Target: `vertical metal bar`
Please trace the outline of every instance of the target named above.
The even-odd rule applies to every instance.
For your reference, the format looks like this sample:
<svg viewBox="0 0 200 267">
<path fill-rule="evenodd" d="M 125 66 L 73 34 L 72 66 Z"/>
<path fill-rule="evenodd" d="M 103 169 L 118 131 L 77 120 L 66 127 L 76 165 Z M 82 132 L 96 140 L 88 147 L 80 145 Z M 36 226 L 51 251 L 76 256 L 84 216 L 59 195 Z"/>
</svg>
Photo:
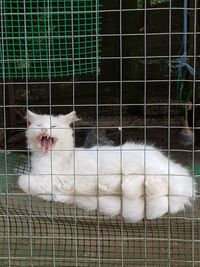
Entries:
<svg viewBox="0 0 200 267">
<path fill-rule="evenodd" d="M 119 31 L 120 35 L 120 111 L 119 109 L 120 115 L 120 132 L 120 174 L 121 186 L 122 184 L 122 162 L 123 158 L 122 148 L 123 140 L 122 136 L 123 128 L 123 106 L 122 107 L 123 101 L 122 103 L 123 97 L 122 93 L 123 91 L 123 53 L 122 42 L 123 44 L 122 35 L 122 0 L 120 0 L 120 33 Z M 123 267 L 124 265 L 124 251 L 123 232 L 123 218 L 121 221 L 121 253 L 122 259 L 121 266 Z M 123 198 L 121 193 L 121 214 L 123 214 Z"/>
<path fill-rule="evenodd" d="M 15 99 L 14 86 L 13 79 L 6 79 L 5 82 L 7 83 L 5 89 L 6 87 L 5 94 L 5 101 L 6 105 L 11 106 L 15 104 Z M 12 107 L 7 107 L 6 116 L 6 120 L 7 128 L 13 128 L 16 126 L 16 110 Z M 14 129 L 10 130 L 7 133 L 7 138 L 9 138 L 11 137 L 14 130 Z"/>
<path fill-rule="evenodd" d="M 71 34 L 72 42 L 72 74 L 73 72 L 72 81 L 72 98 L 73 104 L 72 102 L 73 107 L 73 111 L 75 111 L 75 56 L 74 37 L 74 11 L 75 13 L 74 6 L 74 2 L 75 1 L 71 0 L 71 28 L 72 36 Z M 75 261 L 76 267 L 78 267 L 78 243 L 77 224 L 77 208 L 75 204 L 74 208 L 74 220 L 75 222 L 74 227 L 75 234 L 74 238 L 75 248 Z M 76 157 L 75 151 L 75 147 L 73 147 L 73 154 L 74 172 L 73 171 L 74 178 L 75 198 L 75 202 L 76 204 L 76 161 L 75 157 Z M 74 135 L 74 146 L 75 144 L 75 137 L 76 139 L 75 132 L 75 125 L 73 121 L 73 126 L 72 124 Z"/>
<path fill-rule="evenodd" d="M 197 51 L 197 0 L 193 0 L 192 3 L 193 10 L 194 14 L 193 40 L 193 66 L 194 70 L 193 83 L 193 108 L 192 106 L 193 112 L 193 119 L 192 117 L 193 122 L 192 124 L 193 134 L 194 136 L 195 128 L 195 118 L 196 92 L 196 69 L 197 63 L 196 65 Z M 195 259 L 195 244 L 196 244 L 194 240 L 195 240 L 195 212 L 194 205 L 195 197 L 194 199 L 195 194 L 194 187 L 195 189 L 195 185 L 193 180 L 193 188 L 192 215 L 192 267 L 194 267 L 196 266 Z M 194 178 L 195 176 L 195 144 L 194 139 L 193 137 L 192 148 L 192 172 Z"/>
<path fill-rule="evenodd" d="M 4 153 L 5 169 L 6 189 L 6 212 L 7 228 L 7 232 L 8 252 L 8 267 L 12 266 L 11 265 L 11 249 L 10 234 L 10 230 L 9 211 L 9 206 L 8 208 L 9 202 L 8 177 L 7 158 L 7 134 L 6 130 L 7 126 L 6 113 L 6 88 L 5 69 L 5 59 L 4 40 L 4 14 L 3 10 L 4 10 L 3 2 L 2 0 L 0 1 L 1 21 L 1 35 L 2 55 L 2 67 L 3 87 L 3 114 L 4 134 Z"/>
<path fill-rule="evenodd" d="M 53 3 L 49 0 L 47 0 L 47 21 L 48 31 L 47 30 L 48 37 L 48 79 L 49 85 L 48 83 L 49 89 L 49 106 L 50 124 L 50 133 L 51 131 L 51 125 L 52 107 L 52 83 L 51 72 L 52 74 L 51 65 L 51 22 L 50 18 L 51 12 L 51 3 Z M 50 151 L 51 161 L 51 167 L 50 171 L 51 179 L 51 191 L 52 197 L 51 208 L 51 212 L 52 218 L 51 216 L 52 230 L 52 241 L 53 259 L 53 265 L 54 267 L 56 266 L 55 253 L 55 234 L 54 215 L 54 207 L 53 196 L 54 192 L 53 183 L 53 177 L 52 158 L 52 151 Z"/>
<path fill-rule="evenodd" d="M 172 9 L 172 5 L 171 0 L 169 0 L 169 29 L 168 27 L 169 32 L 168 47 L 169 45 L 168 51 L 169 55 L 168 74 L 169 78 L 168 87 L 168 135 L 167 133 L 168 139 L 168 155 L 167 153 L 168 159 L 168 172 L 167 176 L 168 182 L 168 266 L 170 267 L 171 265 L 170 261 L 171 257 L 171 249 L 170 230 L 170 196 L 169 198 L 170 192 L 170 145 L 171 141 L 170 137 L 171 133 L 171 93 L 171 51 L 171 42 L 172 44 L 171 37 L 171 25 L 172 15 L 171 13 Z"/>
<path fill-rule="evenodd" d="M 143 102 L 144 108 L 144 212 L 145 210 L 144 230 L 145 241 L 144 250 L 144 266 L 147 267 L 148 262 L 147 261 L 147 230 L 146 211 L 147 202 L 146 195 L 146 190 L 145 186 L 146 182 L 146 157 L 147 133 L 147 127 L 146 129 L 147 123 L 147 111 L 146 107 L 147 99 L 147 3 L 148 0 L 144 0 L 144 104 Z"/>
<path fill-rule="evenodd" d="M 99 155 L 98 151 L 99 147 L 99 87 L 98 80 L 99 82 L 98 71 L 98 57 L 99 53 L 98 48 L 98 38 L 99 34 L 98 29 L 98 9 L 97 11 L 98 5 L 98 0 L 96 0 L 96 33 L 95 31 L 96 37 L 96 78 L 96 123 L 97 129 L 96 127 L 97 145 L 97 240 L 98 238 L 97 242 L 98 248 L 97 247 L 98 257 L 98 266 L 100 267 L 101 265 L 101 252 L 100 248 L 101 248 L 100 228 L 99 215 L 100 217 L 99 210 L 99 172 L 98 174 L 99 166 Z"/>
<path fill-rule="evenodd" d="M 28 62 L 29 58 L 28 54 L 27 33 L 26 15 L 26 0 L 23 1 L 24 21 L 24 30 L 25 38 L 24 36 L 25 44 L 25 54 L 26 62 L 25 60 L 26 72 L 25 84 L 26 96 L 26 113 L 28 110 L 29 98 L 29 93 L 28 76 Z M 32 220 L 31 215 L 32 211 L 31 206 L 31 195 L 30 193 L 28 194 L 29 210 L 29 226 L 30 244 L 30 256 L 31 266 L 33 267 L 33 255 L 32 238 Z M 29 165 L 30 154 L 30 150 L 28 146 L 28 163 Z M 29 177 L 29 190 L 30 192 L 30 175 Z M 27 128 L 28 126 L 28 121 L 27 123 Z"/>
</svg>

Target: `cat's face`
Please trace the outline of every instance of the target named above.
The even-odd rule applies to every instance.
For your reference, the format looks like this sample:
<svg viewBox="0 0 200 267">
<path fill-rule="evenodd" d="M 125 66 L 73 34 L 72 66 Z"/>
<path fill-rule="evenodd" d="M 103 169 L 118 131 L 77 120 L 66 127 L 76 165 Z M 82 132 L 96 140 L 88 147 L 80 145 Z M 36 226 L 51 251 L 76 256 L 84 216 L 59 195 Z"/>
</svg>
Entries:
<svg viewBox="0 0 200 267">
<path fill-rule="evenodd" d="M 26 134 L 29 148 L 33 151 L 40 151 L 43 153 L 47 153 L 52 150 L 63 150 L 70 149 L 72 145 L 72 130 L 69 124 L 78 120 L 74 111 L 66 115 L 52 116 L 54 115 L 39 115 L 29 111 L 27 112 L 28 128 Z"/>
</svg>

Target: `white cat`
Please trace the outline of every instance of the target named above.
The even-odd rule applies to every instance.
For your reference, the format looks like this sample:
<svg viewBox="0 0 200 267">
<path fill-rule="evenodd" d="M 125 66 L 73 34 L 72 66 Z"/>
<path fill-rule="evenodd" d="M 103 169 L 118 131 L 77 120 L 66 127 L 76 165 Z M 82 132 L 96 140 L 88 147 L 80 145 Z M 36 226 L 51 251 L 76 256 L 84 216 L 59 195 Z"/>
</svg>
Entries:
<svg viewBox="0 0 200 267">
<path fill-rule="evenodd" d="M 19 185 L 22 190 L 29 194 L 36 195 L 46 200 L 51 200 L 68 203 L 76 203 L 78 207 L 89 210 L 97 209 L 107 215 L 113 216 L 120 214 L 127 220 L 133 222 L 138 222 L 144 218 L 153 219 L 161 216 L 168 212 L 173 213 L 183 210 L 186 205 L 190 205 L 190 201 L 195 195 L 195 185 L 192 178 L 187 169 L 164 156 L 160 151 L 152 146 L 141 144 L 131 143 L 127 143 L 121 146 L 103 146 L 99 147 L 95 146 L 89 149 L 83 148 L 74 148 L 73 133 L 70 124 L 78 120 L 74 111 L 66 115 L 53 116 L 41 115 L 28 111 L 27 115 L 29 126 L 26 133 L 29 148 L 32 153 L 31 160 L 31 172 L 27 175 L 23 175 L 19 177 Z"/>
</svg>

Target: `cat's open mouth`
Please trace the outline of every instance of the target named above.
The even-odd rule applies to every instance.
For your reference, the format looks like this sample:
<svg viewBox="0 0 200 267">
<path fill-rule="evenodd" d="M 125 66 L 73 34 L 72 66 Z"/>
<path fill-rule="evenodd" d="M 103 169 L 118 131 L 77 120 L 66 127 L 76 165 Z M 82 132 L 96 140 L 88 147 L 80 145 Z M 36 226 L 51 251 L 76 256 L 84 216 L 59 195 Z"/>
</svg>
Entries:
<svg viewBox="0 0 200 267">
<path fill-rule="evenodd" d="M 52 148 L 55 144 L 56 142 L 56 138 L 52 137 L 48 136 L 50 135 L 43 134 L 39 136 L 39 140 L 41 147 L 41 149 L 43 153 L 47 153 L 48 151 L 52 149 Z"/>
</svg>

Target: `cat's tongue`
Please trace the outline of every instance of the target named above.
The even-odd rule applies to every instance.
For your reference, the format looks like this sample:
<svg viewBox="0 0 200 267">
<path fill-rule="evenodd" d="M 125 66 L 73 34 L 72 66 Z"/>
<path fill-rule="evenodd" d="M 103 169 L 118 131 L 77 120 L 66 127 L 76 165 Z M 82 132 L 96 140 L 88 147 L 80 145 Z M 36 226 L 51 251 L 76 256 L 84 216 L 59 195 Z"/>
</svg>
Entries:
<svg viewBox="0 0 200 267">
<path fill-rule="evenodd" d="M 52 138 L 47 139 L 47 137 L 42 137 L 41 140 L 41 148 L 43 153 L 47 153 L 51 148 L 53 143 L 52 140 Z"/>
</svg>

